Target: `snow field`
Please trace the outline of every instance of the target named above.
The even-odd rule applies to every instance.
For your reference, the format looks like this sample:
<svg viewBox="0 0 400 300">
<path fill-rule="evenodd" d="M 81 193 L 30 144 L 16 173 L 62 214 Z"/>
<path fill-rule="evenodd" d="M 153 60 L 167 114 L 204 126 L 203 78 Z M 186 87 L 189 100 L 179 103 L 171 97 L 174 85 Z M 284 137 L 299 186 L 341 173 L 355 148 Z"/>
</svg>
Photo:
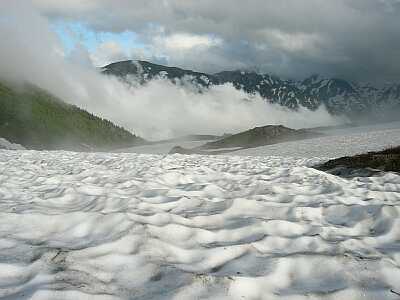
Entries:
<svg viewBox="0 0 400 300">
<path fill-rule="evenodd" d="M 1 151 L 0 156 L 0 299 L 398 299 L 400 290 L 400 176 L 390 173 L 379 177 L 344 179 L 309 168 L 321 160 L 278 157 L 151 155 L 127 153 L 91 153 L 20 151 Z"/>
<path fill-rule="evenodd" d="M 400 123 L 395 123 L 398 128 L 385 128 L 381 129 L 377 126 L 372 128 L 376 129 L 362 128 L 366 131 L 357 128 L 345 131 L 338 131 L 338 133 L 321 137 L 282 143 L 247 149 L 232 152 L 231 155 L 243 155 L 260 156 L 275 155 L 293 157 L 322 157 L 333 158 L 345 156 L 349 156 L 368 152 L 369 151 L 378 151 L 392 146 L 396 146 L 400 145 Z M 361 131 L 357 133 L 357 129 Z"/>
</svg>

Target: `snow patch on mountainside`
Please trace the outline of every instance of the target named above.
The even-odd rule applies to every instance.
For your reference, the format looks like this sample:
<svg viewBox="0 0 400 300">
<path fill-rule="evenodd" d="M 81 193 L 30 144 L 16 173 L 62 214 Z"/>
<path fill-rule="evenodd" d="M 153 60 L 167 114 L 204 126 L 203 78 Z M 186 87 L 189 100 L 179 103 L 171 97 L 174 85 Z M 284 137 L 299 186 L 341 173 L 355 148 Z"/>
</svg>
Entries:
<svg viewBox="0 0 400 300">
<path fill-rule="evenodd" d="M 0 149 L 15 150 L 23 150 L 26 149 L 22 146 L 18 144 L 12 143 L 5 139 L 0 137 Z"/>
</svg>

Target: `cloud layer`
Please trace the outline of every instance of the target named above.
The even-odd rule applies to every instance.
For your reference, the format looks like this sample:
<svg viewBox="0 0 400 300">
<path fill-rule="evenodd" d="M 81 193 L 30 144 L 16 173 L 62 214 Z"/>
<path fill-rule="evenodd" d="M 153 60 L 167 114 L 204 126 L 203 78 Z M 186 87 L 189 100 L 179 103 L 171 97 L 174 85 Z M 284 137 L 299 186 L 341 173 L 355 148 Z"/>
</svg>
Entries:
<svg viewBox="0 0 400 300">
<path fill-rule="evenodd" d="M 150 51 L 146 55 L 167 57 L 169 63 L 211 72 L 224 69 L 257 67 L 263 71 L 296 78 L 307 76 L 312 73 L 343 77 L 348 79 L 377 81 L 396 80 L 400 77 L 400 42 L 398 38 L 400 25 L 400 2 L 396 0 L 253 0 L 244 1 L 220 0 L 149 0 L 145 1 L 133 0 L 106 0 L 88 1 L 70 0 L 66 2 L 47 0 L 32 0 L 36 7 L 47 17 L 84 22 L 94 30 L 121 32 L 127 30 L 137 32 Z"/>
<path fill-rule="evenodd" d="M 323 108 L 315 112 L 304 110 L 293 112 L 277 105 L 268 104 L 257 95 L 251 96 L 228 85 L 218 86 L 199 94 L 189 85 L 177 86 L 166 80 L 155 80 L 144 86 L 131 87 L 113 77 L 104 76 L 95 68 L 88 64 L 82 63 L 88 55 L 83 49 L 78 49 L 73 61 L 65 55 L 56 34 L 50 30 L 50 25 L 46 18 L 41 17 L 32 7 L 15 2 L 0 2 L 0 19 L 2 23 L 0 30 L 0 39 L 8 43 L 0 43 L 0 79 L 16 82 L 27 81 L 45 89 L 64 100 L 77 105 L 108 119 L 146 138 L 157 139 L 172 137 L 188 134 L 221 134 L 227 132 L 235 132 L 258 125 L 275 124 L 282 124 L 296 128 L 335 124 L 341 121 L 329 115 Z M 201 39 L 195 39 L 190 41 L 200 46 L 208 41 Z M 191 45 L 183 44 L 185 48 Z"/>
</svg>

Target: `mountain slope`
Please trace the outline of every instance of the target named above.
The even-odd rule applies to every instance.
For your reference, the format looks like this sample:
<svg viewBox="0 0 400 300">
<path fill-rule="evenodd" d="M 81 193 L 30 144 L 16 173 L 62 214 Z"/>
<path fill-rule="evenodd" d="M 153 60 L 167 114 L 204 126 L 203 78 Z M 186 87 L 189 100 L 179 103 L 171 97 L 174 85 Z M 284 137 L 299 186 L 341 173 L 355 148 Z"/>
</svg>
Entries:
<svg viewBox="0 0 400 300">
<path fill-rule="evenodd" d="M 7 140 L 3 138 L 0 137 L 0 149 L 15 150 L 27 150 L 24 147 L 18 144 L 11 143 Z"/>
<path fill-rule="evenodd" d="M 354 119 L 373 114 L 375 119 L 379 117 L 384 119 L 388 116 L 393 119 L 397 119 L 397 114 L 400 110 L 400 84 L 389 84 L 380 88 L 369 85 L 350 82 L 337 78 L 325 78 L 315 75 L 301 81 L 286 80 L 267 74 L 259 74 L 254 72 L 234 71 L 225 71 L 214 74 L 207 74 L 184 69 L 153 64 L 145 61 L 123 61 L 108 65 L 102 68 L 103 73 L 120 77 L 129 81 L 133 75 L 141 84 L 158 77 L 166 78 L 179 84 L 175 79 L 184 79 L 196 85 L 203 87 L 228 83 L 232 83 L 235 88 L 244 90 L 248 93 L 258 93 L 269 102 L 276 103 L 294 110 L 303 107 L 313 110 L 317 109 L 323 104 L 331 114 L 346 115 Z"/>
<path fill-rule="evenodd" d="M 28 148 L 37 149 L 77 149 L 81 150 L 90 149 L 107 149 L 132 145 L 141 141 L 141 139 L 122 128 L 115 125 L 109 121 L 95 116 L 77 107 L 65 103 L 40 89 L 33 87 L 16 88 L 8 84 L 0 83 L 0 136 L 14 143 L 20 144 Z"/>
</svg>

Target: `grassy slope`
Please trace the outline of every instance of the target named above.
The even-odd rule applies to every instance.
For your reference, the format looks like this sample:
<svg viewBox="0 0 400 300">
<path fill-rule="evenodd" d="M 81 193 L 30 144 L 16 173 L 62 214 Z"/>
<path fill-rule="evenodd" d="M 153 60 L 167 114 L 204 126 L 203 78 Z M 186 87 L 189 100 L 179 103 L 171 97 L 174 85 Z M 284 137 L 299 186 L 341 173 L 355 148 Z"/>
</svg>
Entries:
<svg viewBox="0 0 400 300">
<path fill-rule="evenodd" d="M 30 87 L 23 90 L 16 89 L 4 83 L 0 83 L 0 137 L 3 137 L 12 142 L 20 144 L 28 148 L 37 149 L 76 149 L 80 150 L 89 149 L 97 149 L 102 150 L 128 146 L 141 141 L 141 139 L 122 128 L 115 125 L 109 121 L 95 116 L 75 106 L 69 105 L 39 89 Z"/>
</svg>

